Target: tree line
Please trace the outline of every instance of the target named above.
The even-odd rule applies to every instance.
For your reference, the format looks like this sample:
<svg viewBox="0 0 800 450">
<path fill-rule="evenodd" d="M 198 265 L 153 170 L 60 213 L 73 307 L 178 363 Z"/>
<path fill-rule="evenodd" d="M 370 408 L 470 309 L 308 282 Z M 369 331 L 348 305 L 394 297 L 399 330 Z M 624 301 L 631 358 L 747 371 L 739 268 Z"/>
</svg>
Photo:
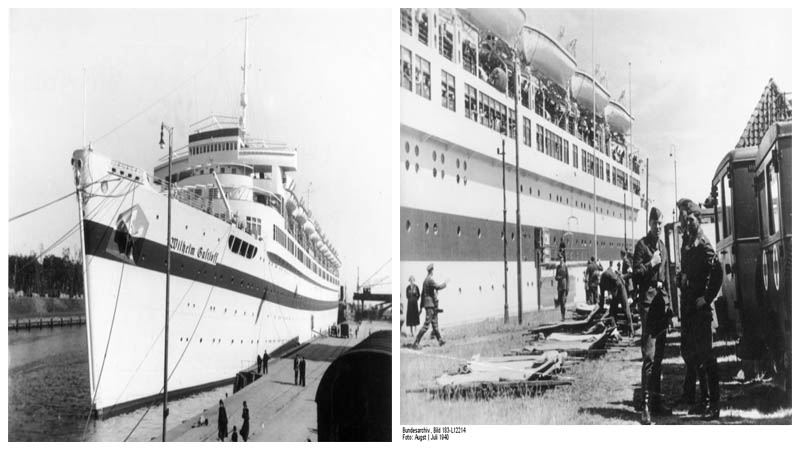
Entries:
<svg viewBox="0 0 800 450">
<path fill-rule="evenodd" d="M 68 248 L 64 248 L 61 256 L 49 255 L 39 258 L 35 254 L 25 255 L 8 255 L 8 262 L 9 277 L 8 282 L 9 289 L 27 296 L 35 294 L 48 297 L 58 297 L 63 293 L 73 298 L 83 294 L 83 283 L 82 264 L 79 253 L 72 251 Z"/>
</svg>

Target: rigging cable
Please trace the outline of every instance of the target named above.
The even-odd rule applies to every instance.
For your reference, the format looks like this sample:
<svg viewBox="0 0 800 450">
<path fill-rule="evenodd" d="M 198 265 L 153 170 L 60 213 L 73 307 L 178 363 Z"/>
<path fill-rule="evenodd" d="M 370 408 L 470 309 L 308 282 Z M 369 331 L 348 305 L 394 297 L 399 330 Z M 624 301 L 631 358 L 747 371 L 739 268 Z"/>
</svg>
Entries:
<svg viewBox="0 0 800 450">
<path fill-rule="evenodd" d="M 188 349 L 191 342 L 195 335 L 200 323 L 203 318 L 208 306 L 210 299 L 215 287 L 211 286 L 202 311 L 186 344 L 167 379 L 170 380 L 175 371 L 178 367 Z M 135 431 L 147 415 L 152 407 L 160 403 L 156 400 L 149 405 L 123 441 L 126 442 Z M 156 343 L 161 335 L 160 333 L 153 342 L 142 360 L 137 367 L 128 383 L 132 380 Z M 184 299 L 188 294 L 196 280 L 192 280 L 184 295 L 176 308 L 171 314 L 176 314 L 180 304 L 182 304 Z M 220 259 L 226 254 L 227 244 L 223 249 Z M 221 244 L 219 241 L 215 250 L 219 250 Z M 163 385 L 159 392 L 159 397 L 163 392 Z M 229 224 L 231 228 L 234 226 Z"/>
<path fill-rule="evenodd" d="M 99 373 L 98 374 L 97 381 L 93 387 L 93 393 L 91 405 L 94 405 L 101 381 L 104 368 L 107 358 L 108 350 L 110 346 L 110 342 L 114 327 L 123 278 L 124 272 L 127 265 L 123 263 L 120 271 L 119 280 L 110 327 L 108 332 L 108 336 Z M 135 186 L 131 193 L 131 208 L 134 204 L 136 187 Z M 91 415 L 91 411 L 84 426 L 84 435 L 85 435 Z M 124 202 L 120 202 L 113 216 L 116 216 L 123 203 Z M 88 301 L 88 295 L 86 295 L 86 301 Z M 85 289 L 89 288 L 85 285 Z"/>
<path fill-rule="evenodd" d="M 192 73 L 192 75 L 180 82 L 176 87 L 147 106 L 120 124 L 93 141 L 94 144 L 114 133 L 142 115 L 181 89 L 196 77 L 196 75 L 203 71 L 213 63 L 217 61 L 217 57 L 224 53 L 233 43 L 236 39 L 232 39 L 229 43 L 222 48 L 219 52 L 209 59 L 207 63 Z"/>
</svg>

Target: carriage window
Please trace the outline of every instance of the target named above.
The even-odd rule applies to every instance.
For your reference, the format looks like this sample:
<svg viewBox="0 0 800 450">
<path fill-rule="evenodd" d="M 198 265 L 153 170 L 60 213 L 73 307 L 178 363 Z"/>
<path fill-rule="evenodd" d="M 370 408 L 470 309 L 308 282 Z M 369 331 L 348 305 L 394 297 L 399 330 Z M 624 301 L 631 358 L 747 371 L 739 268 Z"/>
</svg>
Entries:
<svg viewBox="0 0 800 450">
<path fill-rule="evenodd" d="M 725 175 L 723 179 L 724 205 L 723 216 L 725 220 L 725 232 L 723 237 L 727 237 L 731 235 L 734 227 L 733 220 L 733 202 L 732 185 L 733 181 L 729 175 Z"/>
<path fill-rule="evenodd" d="M 771 235 L 780 231 L 779 203 L 780 195 L 780 189 L 778 183 L 778 177 L 774 170 L 774 165 L 772 160 L 767 165 L 766 169 L 767 179 L 767 185 L 768 203 L 769 209 L 768 213 L 769 217 L 769 234 Z"/>
<path fill-rule="evenodd" d="M 764 207 L 765 189 L 764 175 L 758 175 L 755 180 L 758 211 L 758 217 L 760 233 L 760 236 L 763 237 L 767 236 L 767 229 L 765 219 L 765 211 Z"/>
</svg>

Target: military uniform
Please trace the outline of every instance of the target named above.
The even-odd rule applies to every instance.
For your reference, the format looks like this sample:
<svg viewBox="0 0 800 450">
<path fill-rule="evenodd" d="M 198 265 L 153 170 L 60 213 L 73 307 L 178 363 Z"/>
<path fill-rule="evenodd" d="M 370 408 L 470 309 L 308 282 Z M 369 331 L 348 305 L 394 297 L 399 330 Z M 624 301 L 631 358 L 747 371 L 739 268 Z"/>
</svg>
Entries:
<svg viewBox="0 0 800 450">
<path fill-rule="evenodd" d="M 603 316 L 603 320 L 609 316 L 615 327 L 615 317 L 618 311 L 619 305 L 621 302 L 632 331 L 633 323 L 628 303 L 627 290 L 622 277 L 610 267 L 602 273 L 600 281 L 600 307 L 603 308 L 604 302 L 605 292 L 609 292 L 611 296 L 610 304 L 607 313 Z"/>
<path fill-rule="evenodd" d="M 681 248 L 681 255 L 682 331 L 685 335 L 681 344 L 686 346 L 685 359 L 688 359 L 687 365 L 692 364 L 701 376 L 701 392 L 704 396 L 703 403 L 704 407 L 718 410 L 720 394 L 719 389 L 719 377 L 716 358 L 712 348 L 712 312 L 711 305 L 716 295 L 710 281 L 711 272 L 715 257 L 715 251 L 701 229 L 699 227 L 694 240 L 688 235 Z M 704 380 L 708 383 L 707 396 L 704 387 Z M 694 381 L 691 379 L 692 387 L 690 391 L 693 397 Z"/>
<path fill-rule="evenodd" d="M 642 326 L 641 348 L 643 361 L 642 365 L 641 378 L 643 408 L 649 406 L 657 412 L 667 412 L 661 401 L 661 364 L 664 352 L 667 331 L 672 315 L 670 303 L 669 279 L 665 259 L 655 265 L 649 264 L 655 252 L 659 251 L 663 259 L 667 255 L 665 245 L 659 237 L 649 234 L 636 243 L 633 260 L 634 277 L 637 285 L 637 298 Z"/>
<path fill-rule="evenodd" d="M 425 309 L 426 313 L 425 323 L 419 332 L 414 343 L 415 348 L 418 345 L 421 339 L 430 327 L 432 327 L 432 336 L 439 341 L 440 345 L 445 344 L 440 334 L 438 324 L 438 290 L 442 289 L 446 287 L 446 283 L 436 283 L 432 276 L 431 269 L 423 282 L 422 293 L 422 305 Z"/>
<path fill-rule="evenodd" d="M 558 301 L 562 318 L 563 321 L 565 318 L 565 306 L 569 290 L 569 277 L 568 270 L 565 263 L 562 261 L 557 267 L 555 276 L 557 283 Z"/>
<path fill-rule="evenodd" d="M 598 300 L 598 288 L 599 284 L 600 272 L 598 265 L 594 262 L 590 262 L 586 269 L 588 286 L 586 303 L 592 305 L 597 304 Z"/>
</svg>

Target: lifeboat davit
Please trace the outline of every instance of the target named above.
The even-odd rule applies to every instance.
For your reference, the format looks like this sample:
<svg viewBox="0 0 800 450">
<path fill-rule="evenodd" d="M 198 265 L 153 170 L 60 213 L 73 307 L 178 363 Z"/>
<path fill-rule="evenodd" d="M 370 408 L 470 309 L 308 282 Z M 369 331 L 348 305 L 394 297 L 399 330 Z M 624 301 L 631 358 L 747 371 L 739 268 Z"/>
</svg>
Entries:
<svg viewBox="0 0 800 450">
<path fill-rule="evenodd" d="M 298 206 L 293 215 L 301 226 L 307 222 L 308 218 L 302 206 Z"/>
<path fill-rule="evenodd" d="M 623 134 L 627 133 L 630 129 L 632 124 L 633 118 L 627 110 L 621 105 L 615 101 L 611 100 L 605 109 L 606 120 L 611 130 Z"/>
<path fill-rule="evenodd" d="M 513 46 L 520 31 L 526 20 L 526 13 L 521 9 L 492 9 L 477 8 L 473 9 L 457 9 L 462 18 L 477 28 L 482 33 L 490 32 L 504 41 L 508 44 Z"/>
<path fill-rule="evenodd" d="M 566 90 L 570 80 L 577 69 L 577 64 L 573 56 L 566 51 L 558 42 L 542 31 L 525 24 L 522 29 L 517 51 L 521 54 L 522 62 L 553 81 Z"/>
<path fill-rule="evenodd" d="M 610 99 L 610 94 L 600 83 L 584 72 L 578 70 L 573 74 L 571 90 L 573 96 L 581 106 L 587 109 L 591 109 L 594 96 L 595 111 L 597 115 L 603 115 L 606 107 L 609 103 Z"/>
</svg>

